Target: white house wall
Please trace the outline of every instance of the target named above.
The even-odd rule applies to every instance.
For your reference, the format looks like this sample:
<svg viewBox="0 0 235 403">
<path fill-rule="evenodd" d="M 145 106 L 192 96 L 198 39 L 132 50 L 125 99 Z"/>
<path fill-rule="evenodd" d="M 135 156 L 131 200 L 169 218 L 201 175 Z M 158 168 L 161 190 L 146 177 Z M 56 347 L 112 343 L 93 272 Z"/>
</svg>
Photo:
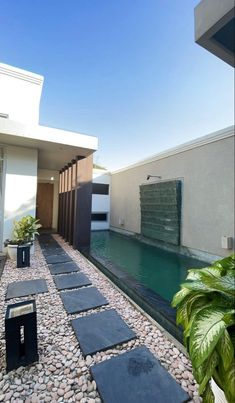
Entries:
<svg viewBox="0 0 235 403">
<path fill-rule="evenodd" d="M 12 237 L 12 233 L 14 220 L 18 220 L 24 216 L 29 214 L 35 216 L 37 182 L 37 150 L 18 147 L 7 146 L 4 151 L 5 155 L 5 188 L 3 206 L 3 225 L 2 234 L 3 232 L 2 240 L 11 239 Z"/>
<path fill-rule="evenodd" d="M 38 124 L 39 120 L 39 110 L 43 81 L 43 77 L 39 75 L 4 64 L 0 63 L 0 114 L 4 114 L 8 115 L 9 119 L 27 124 Z"/>
</svg>

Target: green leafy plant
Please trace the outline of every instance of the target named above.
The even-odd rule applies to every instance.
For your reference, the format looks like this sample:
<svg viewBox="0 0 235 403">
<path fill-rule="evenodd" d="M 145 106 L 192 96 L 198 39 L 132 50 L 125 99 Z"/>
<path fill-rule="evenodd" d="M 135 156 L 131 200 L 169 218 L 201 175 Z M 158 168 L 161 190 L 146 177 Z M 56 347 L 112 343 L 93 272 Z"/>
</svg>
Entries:
<svg viewBox="0 0 235 403">
<path fill-rule="evenodd" d="M 19 245 L 19 244 L 30 243 L 34 240 L 34 236 L 39 234 L 38 230 L 41 226 L 41 224 L 39 224 L 39 220 L 35 218 L 30 215 L 28 215 L 24 217 L 19 221 L 14 221 L 13 240 L 9 242 L 12 244 L 15 242 Z"/>
<path fill-rule="evenodd" d="M 181 289 L 174 297 L 172 303 L 173 307 L 177 307 L 177 323 L 182 325 L 184 329 L 184 342 L 188 351 L 192 363 L 194 376 L 199 385 L 199 393 L 203 398 L 203 402 L 208 403 L 214 402 L 214 396 L 210 386 L 210 379 L 213 378 L 217 385 L 223 390 L 227 400 L 230 403 L 235 402 L 235 364 L 234 360 L 235 340 L 235 311 L 234 307 L 235 297 L 235 254 L 231 256 L 215 262 L 209 267 L 198 269 L 192 269 L 188 271 L 187 281 L 181 285 Z"/>
</svg>

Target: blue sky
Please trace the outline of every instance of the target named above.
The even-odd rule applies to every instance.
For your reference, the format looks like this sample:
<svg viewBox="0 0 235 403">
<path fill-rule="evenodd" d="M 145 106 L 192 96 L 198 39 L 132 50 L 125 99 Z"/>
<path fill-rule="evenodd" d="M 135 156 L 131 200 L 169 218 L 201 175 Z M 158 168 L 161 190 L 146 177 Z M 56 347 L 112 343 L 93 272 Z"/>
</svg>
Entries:
<svg viewBox="0 0 235 403">
<path fill-rule="evenodd" d="M 0 16 L 0 61 L 11 65 L 41 74 L 45 77 L 44 86 L 41 102 L 40 123 L 46 125 L 93 135 L 99 137 L 99 149 L 94 158 L 96 162 L 111 169 L 115 169 L 177 145 L 233 124 L 234 117 L 233 80 L 234 69 L 194 43 L 194 23 L 193 10 L 199 0 L 35 0 L 2 0 Z"/>
</svg>

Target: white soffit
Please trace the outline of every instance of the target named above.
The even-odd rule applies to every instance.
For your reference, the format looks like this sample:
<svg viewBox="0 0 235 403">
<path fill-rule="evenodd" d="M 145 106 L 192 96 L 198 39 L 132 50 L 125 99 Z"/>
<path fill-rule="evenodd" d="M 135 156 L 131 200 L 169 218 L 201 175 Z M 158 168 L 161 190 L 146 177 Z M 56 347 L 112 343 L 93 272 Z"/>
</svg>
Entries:
<svg viewBox="0 0 235 403">
<path fill-rule="evenodd" d="M 0 144 L 24 147 L 29 148 L 34 148 L 38 149 L 38 160 L 39 168 L 46 169 L 53 169 L 58 170 L 60 169 L 78 155 L 86 157 L 98 149 L 98 139 L 95 137 L 78 133 L 38 125 L 36 126 L 27 126 L 17 122 L 4 118 L 0 118 Z"/>
<path fill-rule="evenodd" d="M 234 40 L 235 41 L 234 35 L 235 25 L 235 5 L 234 0 L 202 0 L 195 8 L 194 12 L 195 18 L 195 42 L 197 43 L 227 63 L 235 68 Z"/>
</svg>

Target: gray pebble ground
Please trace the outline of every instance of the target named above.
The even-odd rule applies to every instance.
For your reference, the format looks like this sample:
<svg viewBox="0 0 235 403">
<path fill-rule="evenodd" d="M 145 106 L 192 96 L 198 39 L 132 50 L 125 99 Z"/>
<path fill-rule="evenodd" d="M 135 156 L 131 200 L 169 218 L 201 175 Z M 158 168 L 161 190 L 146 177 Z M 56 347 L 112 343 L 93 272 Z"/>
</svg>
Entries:
<svg viewBox="0 0 235 403">
<path fill-rule="evenodd" d="M 24 269 L 16 269 L 13 261 L 7 260 L 1 280 L 0 297 L 0 402 L 30 403 L 45 402 L 65 402 L 102 403 L 95 384 L 92 380 L 89 370 L 90 366 L 123 353 L 138 346 L 143 345 L 147 346 L 182 387 L 192 397 L 192 402 L 198 403 L 202 401 L 198 396 L 197 386 L 194 380 L 190 361 L 157 327 L 135 307 L 91 263 L 78 252 L 74 250 L 56 234 L 54 237 L 79 266 L 84 273 L 89 277 L 93 285 L 99 289 L 109 302 L 109 306 L 74 315 L 67 315 L 65 311 L 40 247 L 36 242 L 35 253 L 31 258 L 31 267 Z M 37 308 L 39 362 L 25 368 L 21 367 L 6 374 L 5 365 L 5 351 L 4 320 L 6 307 L 5 296 L 7 285 L 13 281 L 34 279 L 41 278 L 46 279 L 49 293 L 41 294 L 35 296 Z M 99 352 L 92 356 L 88 356 L 84 360 L 70 323 L 70 319 L 83 316 L 110 308 L 114 308 L 137 334 L 137 339 L 103 352 Z M 32 297 L 11 299 L 8 303 L 13 303 L 22 300 L 32 299 Z"/>
</svg>

